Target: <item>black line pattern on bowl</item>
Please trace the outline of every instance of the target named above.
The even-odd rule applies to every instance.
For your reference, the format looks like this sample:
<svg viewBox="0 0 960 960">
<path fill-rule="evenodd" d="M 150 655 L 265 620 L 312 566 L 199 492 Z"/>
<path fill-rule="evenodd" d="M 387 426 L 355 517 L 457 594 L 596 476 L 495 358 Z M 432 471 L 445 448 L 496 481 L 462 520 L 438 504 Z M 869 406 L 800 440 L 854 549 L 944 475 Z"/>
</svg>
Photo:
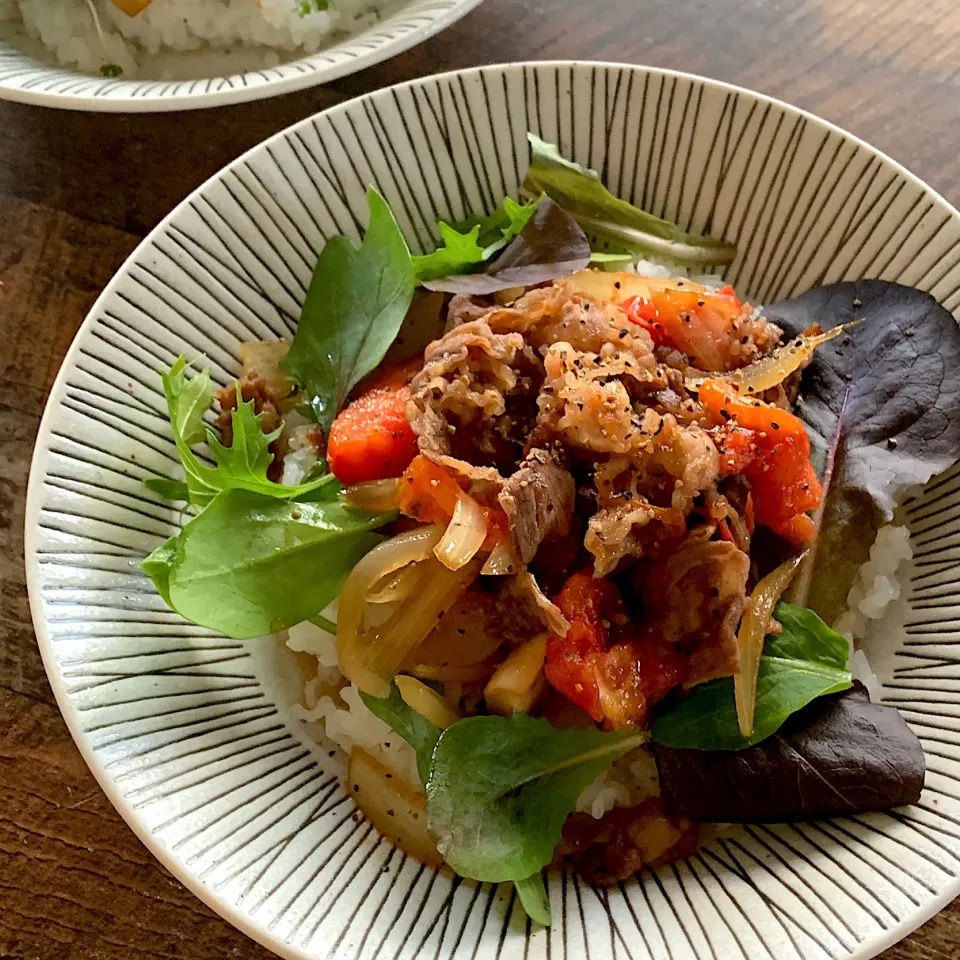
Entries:
<svg viewBox="0 0 960 960">
<path fill-rule="evenodd" d="M 34 602 L 48 627 L 51 665 L 105 775 L 166 851 L 167 859 L 203 884 L 214 901 L 243 913 L 268 941 L 291 956 L 326 958 L 581 957 L 789 957 L 834 960 L 868 953 L 886 931 L 955 889 L 960 860 L 960 658 L 960 604 L 953 603 L 960 563 L 960 468 L 949 472 L 906 508 L 916 550 L 904 634 L 884 691 L 922 736 L 930 762 L 930 788 L 916 808 L 819 824 L 742 827 L 710 844 L 684 865 L 652 871 L 607 892 L 594 892 L 570 875 L 551 877 L 550 892 L 557 926 L 548 932 L 525 925 L 510 887 L 455 880 L 414 863 L 379 838 L 351 806 L 334 778 L 327 754 L 307 741 L 277 699 L 261 650 L 182 623 L 147 589 L 138 560 L 177 527 L 178 513 L 146 492 L 140 480 L 173 469 L 157 369 L 182 352 L 207 356 L 218 384 L 234 375 L 241 339 L 289 334 L 309 277 L 311 257 L 331 233 L 359 234 L 367 182 L 377 182 L 414 246 L 430 244 L 436 217 L 457 218 L 517 190 L 529 126 L 605 172 L 612 187 L 693 228 L 710 224 L 741 244 L 728 276 L 760 301 L 773 300 L 816 282 L 872 273 L 923 285 L 952 310 L 960 305 L 960 221 L 943 203 L 888 162 L 814 119 L 696 79 L 633 68 L 544 64 L 474 71 L 383 91 L 305 121 L 244 159 L 192 198 L 139 250 L 81 334 L 79 352 L 51 401 L 49 453 L 33 480 L 40 517 Z"/>
</svg>

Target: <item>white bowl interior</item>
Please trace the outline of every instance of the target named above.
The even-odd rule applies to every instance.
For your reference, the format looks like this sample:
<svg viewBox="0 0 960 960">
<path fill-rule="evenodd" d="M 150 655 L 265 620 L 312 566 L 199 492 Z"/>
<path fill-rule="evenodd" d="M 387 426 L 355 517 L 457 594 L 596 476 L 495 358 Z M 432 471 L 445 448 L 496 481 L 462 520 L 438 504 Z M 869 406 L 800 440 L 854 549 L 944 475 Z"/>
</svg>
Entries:
<svg viewBox="0 0 960 960">
<path fill-rule="evenodd" d="M 44 106 L 87 111 L 114 112 L 157 112 L 203 108 L 266 98 L 325 83 L 366 68 L 405 51 L 441 31 L 478 5 L 483 0 L 395 0 L 378 23 L 349 35 L 332 35 L 330 44 L 310 56 L 295 57 L 285 53 L 279 66 L 259 66 L 259 57 L 242 47 L 230 51 L 174 57 L 162 55 L 155 59 L 154 72 L 166 67 L 170 79 L 115 79 L 86 75 L 54 65 L 37 44 L 15 39 L 13 25 L 0 23 L 0 97 Z"/>
<path fill-rule="evenodd" d="M 528 128 L 559 144 L 564 154 L 600 170 L 612 191 L 685 226 L 722 234 L 740 249 L 726 277 L 756 302 L 771 302 L 820 282 L 874 275 L 923 287 L 954 312 L 960 304 L 960 216 L 928 188 L 870 147 L 810 116 L 745 91 L 683 75 L 615 65 L 531 64 L 455 73 L 375 93 L 306 120 L 247 154 L 189 198 L 146 240 L 96 303 L 64 364 L 42 425 L 29 490 L 27 560 L 35 622 L 51 680 L 72 732 L 105 790 L 144 841 L 173 872 L 230 920 L 286 957 L 576 958 L 594 956 L 697 958 L 868 958 L 960 894 L 960 663 L 955 652 L 960 626 L 960 472 L 950 471 L 907 509 L 915 553 L 905 592 L 873 654 L 889 701 L 899 707 L 924 741 L 929 767 L 927 790 L 915 807 L 812 824 L 735 828 L 682 864 L 652 871 L 609 891 L 595 891 L 570 874 L 550 879 L 555 927 L 531 929 L 507 885 L 475 884 L 424 868 L 393 849 L 358 815 L 337 783 L 326 748 L 312 743 L 289 714 L 299 679 L 278 642 L 237 643 L 186 623 L 166 608 L 139 567 L 142 557 L 177 529 L 178 515 L 143 487 L 143 477 L 173 469 L 174 457 L 158 373 L 179 354 L 206 357 L 219 384 L 238 371 L 240 342 L 291 333 L 318 250 L 332 233 L 359 234 L 368 183 L 379 185 L 414 248 L 433 243 L 435 221 L 489 208 L 517 188 L 526 163 Z"/>
</svg>

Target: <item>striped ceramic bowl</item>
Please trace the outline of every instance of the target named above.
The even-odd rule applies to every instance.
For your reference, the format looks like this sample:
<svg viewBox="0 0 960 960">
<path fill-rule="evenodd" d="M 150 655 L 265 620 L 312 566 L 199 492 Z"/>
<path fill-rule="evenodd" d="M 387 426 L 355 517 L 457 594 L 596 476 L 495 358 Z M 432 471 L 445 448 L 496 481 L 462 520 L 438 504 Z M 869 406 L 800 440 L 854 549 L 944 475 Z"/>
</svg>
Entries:
<svg viewBox="0 0 960 960">
<path fill-rule="evenodd" d="M 415 863 L 388 844 L 354 810 L 331 768 L 328 750 L 308 738 L 290 714 L 300 676 L 277 639 L 241 644 L 186 623 L 166 607 L 140 569 L 142 558 L 177 529 L 178 515 L 144 488 L 142 478 L 172 470 L 175 458 L 158 372 L 180 354 L 205 355 L 219 384 L 238 371 L 241 341 L 291 334 L 318 250 L 333 233 L 358 234 L 370 181 L 387 197 L 415 250 L 434 243 L 434 222 L 484 210 L 516 191 L 526 164 L 526 130 L 558 143 L 564 154 L 599 170 L 614 192 L 685 226 L 721 234 L 740 250 L 727 278 L 755 302 L 770 302 L 826 280 L 879 276 L 923 287 L 955 313 L 960 309 L 960 214 L 900 166 L 841 130 L 774 100 L 700 78 L 631 66 L 537 62 L 448 74 L 375 93 L 303 121 L 241 158 L 191 196 L 143 243 L 94 306 L 63 366 L 42 424 L 29 487 L 27 563 L 35 625 L 53 688 L 78 745 L 106 792 L 152 852 L 208 904 L 283 957 L 325 960 L 620 957 L 624 960 L 867 960 L 960 894 L 960 477 L 951 471 L 905 509 L 915 551 L 903 594 L 869 651 L 888 702 L 897 705 L 924 742 L 930 772 L 921 802 L 911 808 L 815 823 L 734 828 L 681 864 L 650 870 L 611 890 L 594 890 L 569 873 L 549 878 L 555 927 L 531 928 L 509 888 L 462 881 Z"/>
<path fill-rule="evenodd" d="M 0 98 L 44 106 L 92 112 L 157 112 L 205 108 L 267 98 L 326 83 L 366 68 L 416 46 L 464 16 L 483 0 L 399 0 L 379 22 L 315 53 L 271 67 L 249 70 L 249 57 L 240 52 L 218 55 L 218 70 L 228 65 L 237 72 L 179 80 L 131 80 L 87 75 L 51 65 L 24 52 L 0 28 Z"/>
</svg>

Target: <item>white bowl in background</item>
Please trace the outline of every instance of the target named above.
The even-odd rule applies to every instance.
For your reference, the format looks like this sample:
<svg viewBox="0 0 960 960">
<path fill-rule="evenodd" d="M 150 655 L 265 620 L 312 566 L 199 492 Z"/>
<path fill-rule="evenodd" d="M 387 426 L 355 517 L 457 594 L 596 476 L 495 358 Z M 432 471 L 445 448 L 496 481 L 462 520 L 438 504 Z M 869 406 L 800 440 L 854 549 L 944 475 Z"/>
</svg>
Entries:
<svg viewBox="0 0 960 960">
<path fill-rule="evenodd" d="M 398 0 L 378 23 L 345 37 L 334 37 L 330 45 L 312 54 L 296 58 L 283 52 L 284 61 L 276 66 L 251 69 L 249 52 L 240 47 L 233 52 L 210 51 L 207 55 L 190 54 L 189 64 L 201 74 L 187 79 L 113 79 L 85 74 L 55 65 L 30 43 L 28 52 L 13 39 L 13 26 L 0 23 L 0 98 L 55 108 L 94 112 L 159 112 L 206 108 L 267 98 L 326 83 L 359 71 L 397 55 L 427 40 L 474 9 L 483 0 Z M 175 75 L 181 78 L 185 68 L 178 64 Z"/>
</svg>

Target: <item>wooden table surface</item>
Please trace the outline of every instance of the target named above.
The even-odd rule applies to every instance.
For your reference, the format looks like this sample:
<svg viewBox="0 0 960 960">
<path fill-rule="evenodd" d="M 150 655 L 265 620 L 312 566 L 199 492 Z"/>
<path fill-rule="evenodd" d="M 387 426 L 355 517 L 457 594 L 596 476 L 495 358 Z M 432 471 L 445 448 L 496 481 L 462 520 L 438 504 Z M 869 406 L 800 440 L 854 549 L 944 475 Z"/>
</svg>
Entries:
<svg viewBox="0 0 960 960">
<path fill-rule="evenodd" d="M 0 870 L 0 960 L 142 960 L 149 957 L 256 960 L 270 955 L 210 911 L 167 874 L 127 828 L 95 783 L 69 737 L 45 677 L 30 619 L 23 565 L 24 496 L 31 454 L 45 399 L 71 338 L 97 294 L 146 232 L 193 188 L 249 147 L 300 118 L 367 91 L 432 72 L 509 60 L 575 58 L 643 63 L 685 70 L 747 86 L 800 105 L 850 130 L 905 164 L 954 204 L 960 202 L 960 12 L 954 0 L 490 0 L 443 34 L 394 60 L 326 87 L 260 103 L 181 115 L 119 116 L 57 112 L 0 102 Z M 959 901 L 883 956 L 885 960 L 955 960 L 960 954 Z"/>
</svg>

